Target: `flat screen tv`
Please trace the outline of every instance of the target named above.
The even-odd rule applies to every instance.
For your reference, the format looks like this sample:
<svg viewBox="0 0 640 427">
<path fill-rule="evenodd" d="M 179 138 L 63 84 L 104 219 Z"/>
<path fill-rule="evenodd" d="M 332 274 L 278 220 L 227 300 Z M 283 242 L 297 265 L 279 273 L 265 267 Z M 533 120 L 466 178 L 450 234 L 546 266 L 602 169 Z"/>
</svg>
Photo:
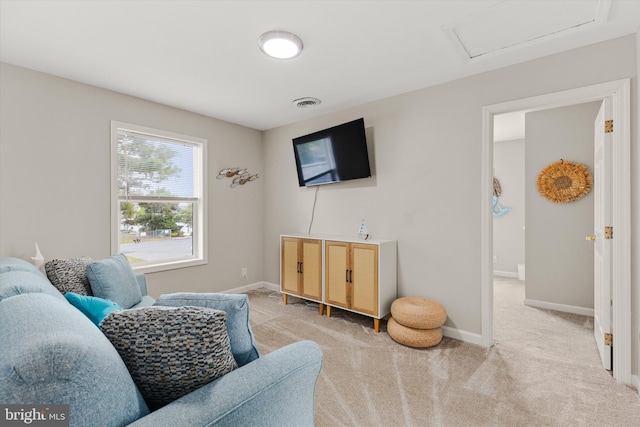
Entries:
<svg viewBox="0 0 640 427">
<path fill-rule="evenodd" d="M 371 176 L 364 124 L 364 120 L 361 118 L 356 120 L 293 139 L 293 144 L 299 184 L 301 187 L 333 183 L 369 177 Z"/>
</svg>

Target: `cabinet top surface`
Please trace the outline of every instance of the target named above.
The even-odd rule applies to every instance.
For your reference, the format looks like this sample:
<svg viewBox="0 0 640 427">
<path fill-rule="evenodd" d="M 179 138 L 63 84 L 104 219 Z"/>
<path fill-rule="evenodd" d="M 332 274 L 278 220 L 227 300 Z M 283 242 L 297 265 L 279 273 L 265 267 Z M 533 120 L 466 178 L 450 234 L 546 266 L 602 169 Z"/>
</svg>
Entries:
<svg viewBox="0 0 640 427">
<path fill-rule="evenodd" d="M 370 238 L 365 240 L 361 239 L 356 236 L 352 237 L 348 237 L 335 235 L 315 234 L 294 233 L 288 234 L 281 234 L 280 237 L 288 237 L 299 238 L 312 239 L 337 241 L 354 243 L 373 244 L 379 244 L 383 243 L 396 242 L 395 240 L 389 239 L 382 239 Z"/>
</svg>

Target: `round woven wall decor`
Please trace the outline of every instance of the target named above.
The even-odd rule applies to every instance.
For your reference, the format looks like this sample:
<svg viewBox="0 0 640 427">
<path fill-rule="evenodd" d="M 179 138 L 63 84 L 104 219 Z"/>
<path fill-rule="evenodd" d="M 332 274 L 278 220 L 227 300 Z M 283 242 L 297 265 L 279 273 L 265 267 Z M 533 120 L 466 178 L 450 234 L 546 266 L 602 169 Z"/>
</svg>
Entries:
<svg viewBox="0 0 640 427">
<path fill-rule="evenodd" d="M 540 194 L 549 200 L 555 203 L 569 203 L 578 200 L 586 195 L 590 192 L 592 185 L 592 176 L 586 165 L 580 163 L 562 160 L 551 164 L 545 167 L 539 174 L 537 178 L 537 187 Z"/>
</svg>

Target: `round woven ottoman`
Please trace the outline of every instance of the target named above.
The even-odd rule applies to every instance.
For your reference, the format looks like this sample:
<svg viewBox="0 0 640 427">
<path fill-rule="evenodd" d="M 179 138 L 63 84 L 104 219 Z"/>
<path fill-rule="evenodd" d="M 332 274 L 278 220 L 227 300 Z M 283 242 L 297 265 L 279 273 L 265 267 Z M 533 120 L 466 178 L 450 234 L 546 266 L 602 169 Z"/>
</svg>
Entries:
<svg viewBox="0 0 640 427">
<path fill-rule="evenodd" d="M 445 322 L 447 317 L 445 309 L 440 303 L 426 298 L 416 297 L 404 297 L 395 300 L 391 306 L 391 317 L 387 324 L 387 331 L 392 338 L 399 343 L 410 347 L 419 348 L 431 347 L 437 345 L 442 339 L 443 334 L 441 327 Z"/>
<path fill-rule="evenodd" d="M 406 346 L 417 348 L 423 348 L 435 346 L 442 340 L 443 335 L 442 330 L 440 327 L 432 329 L 417 329 L 404 326 L 400 324 L 392 317 L 388 320 L 387 327 L 387 331 L 394 341 L 395 341 Z"/>
<path fill-rule="evenodd" d="M 436 301 L 425 298 L 417 297 L 404 297 L 395 300 L 391 306 L 391 316 L 400 324 L 407 327 L 421 329 L 431 329 L 438 328 L 443 325 L 447 317 L 446 311 L 442 305 Z"/>
</svg>

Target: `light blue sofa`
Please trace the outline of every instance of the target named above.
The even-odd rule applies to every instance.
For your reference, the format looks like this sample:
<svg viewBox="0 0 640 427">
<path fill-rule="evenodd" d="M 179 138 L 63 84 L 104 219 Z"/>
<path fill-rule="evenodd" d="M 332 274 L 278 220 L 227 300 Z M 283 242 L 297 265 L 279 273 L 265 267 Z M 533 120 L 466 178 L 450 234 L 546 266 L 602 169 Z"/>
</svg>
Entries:
<svg viewBox="0 0 640 427">
<path fill-rule="evenodd" d="M 312 426 L 314 422 L 314 395 L 316 382 L 322 365 L 322 353 L 315 343 L 307 341 L 292 344 L 261 357 L 254 351 L 238 363 L 240 367 L 187 395 L 153 412 L 149 410 L 118 353 L 105 336 L 88 318 L 70 304 L 42 273 L 28 262 L 15 258 L 0 258 L 0 404 L 69 404 L 70 426 L 165 426 L 178 427 L 201 426 Z M 157 302 L 164 305 L 198 304 L 198 293 L 162 296 Z M 235 336 L 236 331 L 247 327 L 239 324 L 243 319 L 227 314 L 227 328 L 235 357 L 234 344 L 248 339 Z M 137 280 L 144 297 L 141 304 L 150 305 L 155 301 L 148 296 L 143 275 L 137 274 Z M 230 303 L 221 297 L 221 305 Z"/>
</svg>

